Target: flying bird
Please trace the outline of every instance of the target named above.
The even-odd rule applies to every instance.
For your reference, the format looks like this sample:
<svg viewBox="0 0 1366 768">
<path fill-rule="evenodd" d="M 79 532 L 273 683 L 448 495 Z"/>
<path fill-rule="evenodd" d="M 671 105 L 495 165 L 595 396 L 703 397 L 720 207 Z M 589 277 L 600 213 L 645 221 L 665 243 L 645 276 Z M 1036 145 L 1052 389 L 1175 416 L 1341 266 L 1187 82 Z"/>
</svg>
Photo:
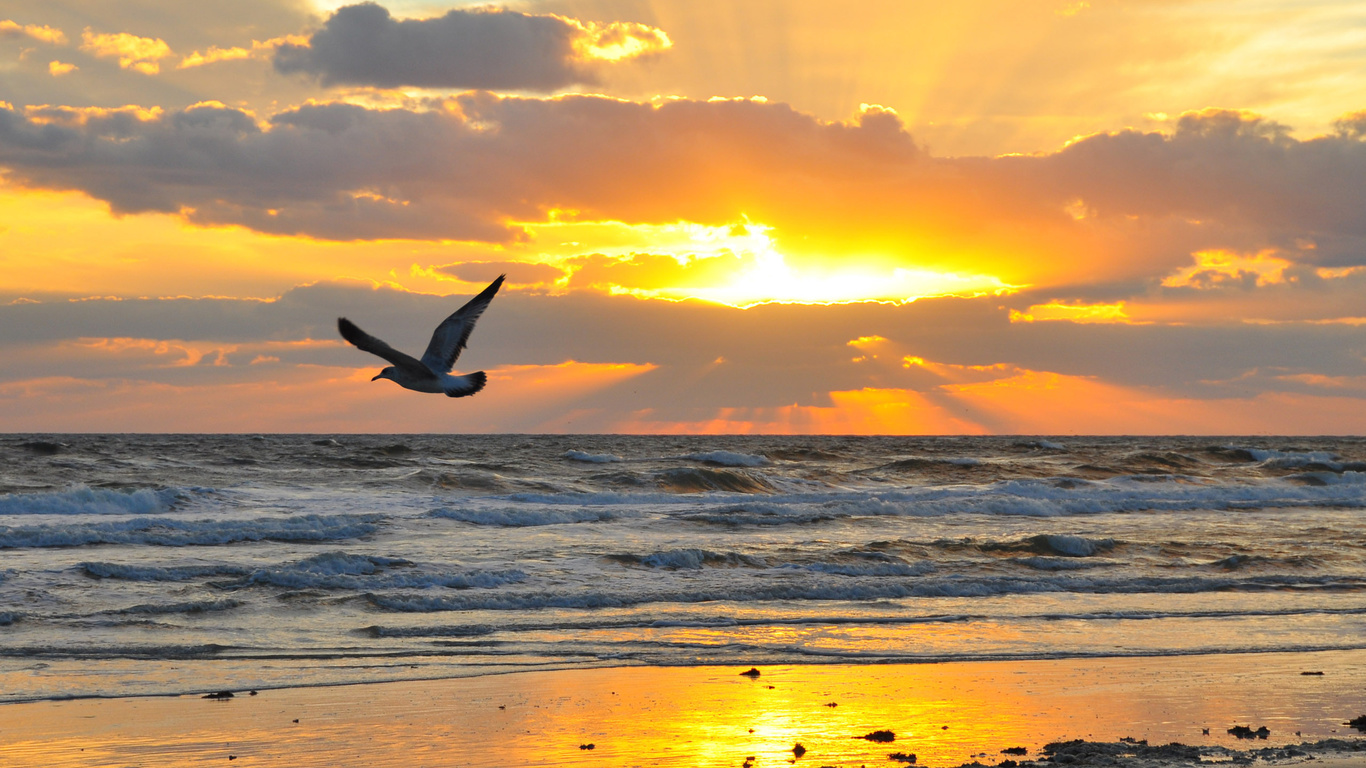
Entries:
<svg viewBox="0 0 1366 768">
<path fill-rule="evenodd" d="M 338 329 L 344 339 L 360 349 L 383 358 L 393 365 L 384 368 L 372 380 L 389 379 L 408 389 L 426 393 L 443 393 L 450 397 L 461 397 L 475 394 L 485 386 L 487 377 L 483 370 L 455 377 L 450 373 L 460 353 L 464 349 L 478 319 L 488 306 L 503 282 L 506 275 L 500 275 L 494 282 L 437 326 L 427 347 L 420 360 L 394 349 L 385 342 L 366 333 L 345 317 L 338 318 Z"/>
</svg>

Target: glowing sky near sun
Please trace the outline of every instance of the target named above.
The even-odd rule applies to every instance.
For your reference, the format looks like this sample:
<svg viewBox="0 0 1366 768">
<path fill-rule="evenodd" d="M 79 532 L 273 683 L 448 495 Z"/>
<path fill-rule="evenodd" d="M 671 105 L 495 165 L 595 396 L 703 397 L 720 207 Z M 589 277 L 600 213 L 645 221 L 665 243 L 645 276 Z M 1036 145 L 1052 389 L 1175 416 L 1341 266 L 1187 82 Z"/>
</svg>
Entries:
<svg viewBox="0 0 1366 768">
<path fill-rule="evenodd" d="M 1366 429 L 1366 26 L 1366 6 L 1344 1 L 1243 0 L 866 2 L 851 6 L 804 0 L 529 0 L 504 6 L 407 0 L 368 4 L 254 0 L 228 5 L 0 0 L 0 428 L 19 431 L 585 431 L 951 433 L 1360 432 Z M 490 371 L 490 387 L 473 400 L 432 402 L 371 378 L 373 361 L 335 338 L 334 317 L 344 314 L 403 348 L 421 349 L 434 322 L 501 272 L 509 277 L 459 367 Z"/>
</svg>

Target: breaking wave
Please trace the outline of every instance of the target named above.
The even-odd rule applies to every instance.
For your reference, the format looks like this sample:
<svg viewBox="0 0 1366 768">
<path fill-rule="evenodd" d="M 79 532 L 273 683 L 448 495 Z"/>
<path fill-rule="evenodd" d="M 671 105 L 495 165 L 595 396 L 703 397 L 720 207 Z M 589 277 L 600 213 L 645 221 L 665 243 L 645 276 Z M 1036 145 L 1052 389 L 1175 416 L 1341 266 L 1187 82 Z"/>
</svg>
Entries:
<svg viewBox="0 0 1366 768">
<path fill-rule="evenodd" d="M 136 518 L 124 521 L 42 526 L 0 526 L 0 548 L 68 547 L 101 544 L 134 544 L 164 546 L 221 545 L 244 541 L 321 541 L 359 538 L 378 530 L 377 516 L 340 516 L 303 515 L 295 517 L 269 518 L 235 521 L 213 520 L 183 520 L 160 518 Z"/>
<path fill-rule="evenodd" d="M 733 467 L 755 467 L 767 465 L 771 463 L 767 456 L 756 455 L 720 450 L 687 454 L 684 458 L 716 466 Z"/>
<path fill-rule="evenodd" d="M 515 569 L 442 571 L 424 568 L 402 558 L 369 556 L 337 551 L 324 553 L 282 566 L 255 570 L 240 581 L 216 585 L 225 588 L 236 588 L 256 584 L 262 584 L 297 589 L 322 589 L 363 590 L 442 587 L 459 589 L 495 587 L 525 580 L 527 574 Z"/>
<path fill-rule="evenodd" d="M 59 492 L 6 494 L 0 495 L 0 515 L 113 515 L 126 514 L 143 515 L 167 512 L 186 495 L 186 491 L 176 488 L 120 490 L 88 487 L 81 485 Z"/>
<path fill-rule="evenodd" d="M 99 562 L 82 562 L 78 566 L 88 575 L 93 577 L 133 581 L 185 581 L 200 578 L 226 576 L 241 576 L 251 572 L 248 568 L 226 564 L 170 566 L 144 566 Z"/>
</svg>

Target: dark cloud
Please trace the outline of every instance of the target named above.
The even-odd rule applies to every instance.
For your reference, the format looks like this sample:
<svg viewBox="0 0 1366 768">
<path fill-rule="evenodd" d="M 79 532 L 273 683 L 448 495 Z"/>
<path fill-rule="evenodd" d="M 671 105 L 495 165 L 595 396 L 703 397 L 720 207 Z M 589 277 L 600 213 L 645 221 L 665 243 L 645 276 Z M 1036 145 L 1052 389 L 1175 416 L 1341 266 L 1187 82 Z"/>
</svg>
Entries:
<svg viewBox="0 0 1366 768">
<path fill-rule="evenodd" d="M 722 408 L 827 405 L 830 392 L 876 387 L 932 392 L 945 381 L 903 361 L 909 354 L 947 365 L 1012 367 L 1092 378 L 1112 384 L 1187 397 L 1243 397 L 1263 391 L 1302 391 L 1317 379 L 1366 377 L 1366 328 L 1343 324 L 1220 325 L 1216 327 L 1009 323 L 1006 312 L 990 299 L 935 299 L 906 304 L 765 305 L 743 310 L 698 302 L 665 302 L 589 293 L 555 296 L 512 292 L 501 294 L 481 322 L 461 365 L 482 368 L 576 362 L 654 364 L 659 368 L 631 380 L 630 392 L 613 391 L 600 406 L 621 414 L 649 407 L 660 418 L 690 418 Z M 335 317 L 343 314 L 402 349 L 420 349 L 433 321 L 460 304 L 467 296 L 440 297 L 351 284 L 324 283 L 294 289 L 272 302 L 212 299 L 45 302 L 0 307 L 0 346 L 9 361 L 1 378 L 7 381 L 58 375 L 95 379 L 111 376 L 180 382 L 232 382 L 303 364 L 360 367 L 373 362 L 335 338 Z M 168 348 L 132 344 L 120 356 L 101 346 L 71 346 L 81 337 L 174 341 Z M 1335 393 L 1360 398 L 1366 391 L 1344 390 Z M 867 345 L 851 346 L 860 337 L 874 339 Z M 298 344 L 311 339 L 332 344 Z"/>
<path fill-rule="evenodd" d="M 573 19 L 486 8 L 452 10 L 437 18 L 395 20 L 388 10 L 372 2 L 339 8 L 305 44 L 286 44 L 277 49 L 273 65 L 281 73 L 304 72 L 318 77 L 324 85 L 412 86 L 442 88 L 472 88 L 496 90 L 526 90 L 548 92 L 574 84 L 596 82 L 587 45 L 621 46 L 631 39 L 641 39 L 646 46 L 666 44 L 667 36 L 642 25 L 609 25 L 598 34 Z"/>
<path fill-rule="evenodd" d="M 1212 110 L 1182 116 L 1173 134 L 1126 131 L 1081 139 L 1056 154 L 1023 157 L 939 159 L 924 154 L 894 115 L 873 109 L 851 123 L 823 123 L 783 105 L 744 101 L 637 103 L 584 95 L 541 100 L 471 93 L 416 109 L 374 109 L 335 103 L 307 105 L 261 119 L 231 108 L 205 105 L 149 116 L 74 113 L 62 118 L 17 108 L 0 110 L 0 162 L 16 181 L 39 187 L 82 190 L 108 202 L 116 213 L 179 212 L 192 222 L 340 240 L 398 238 L 507 242 L 526 236 L 518 222 L 539 222 L 567 210 L 580 220 L 724 225 L 746 218 L 771 226 L 774 242 L 796 267 L 806 257 L 821 265 L 841 253 L 901 253 L 913 268 L 978 272 L 1035 284 L 1154 281 L 1192 264 L 1192 253 L 1215 248 L 1251 254 L 1270 249 L 1293 263 L 1330 267 L 1366 265 L 1366 143 L 1347 131 L 1303 141 L 1288 137 L 1283 128 L 1243 113 Z"/>
</svg>

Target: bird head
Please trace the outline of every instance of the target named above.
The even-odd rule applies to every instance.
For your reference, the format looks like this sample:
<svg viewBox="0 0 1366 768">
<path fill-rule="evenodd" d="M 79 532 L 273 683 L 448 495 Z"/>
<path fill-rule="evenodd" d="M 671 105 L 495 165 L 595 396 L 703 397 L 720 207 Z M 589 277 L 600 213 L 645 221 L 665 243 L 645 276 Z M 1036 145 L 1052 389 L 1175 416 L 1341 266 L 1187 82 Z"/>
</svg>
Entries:
<svg viewBox="0 0 1366 768">
<path fill-rule="evenodd" d="M 372 381 L 383 379 L 387 379 L 394 380 L 395 367 L 390 366 L 383 369 L 376 376 L 372 378 Z"/>
</svg>

